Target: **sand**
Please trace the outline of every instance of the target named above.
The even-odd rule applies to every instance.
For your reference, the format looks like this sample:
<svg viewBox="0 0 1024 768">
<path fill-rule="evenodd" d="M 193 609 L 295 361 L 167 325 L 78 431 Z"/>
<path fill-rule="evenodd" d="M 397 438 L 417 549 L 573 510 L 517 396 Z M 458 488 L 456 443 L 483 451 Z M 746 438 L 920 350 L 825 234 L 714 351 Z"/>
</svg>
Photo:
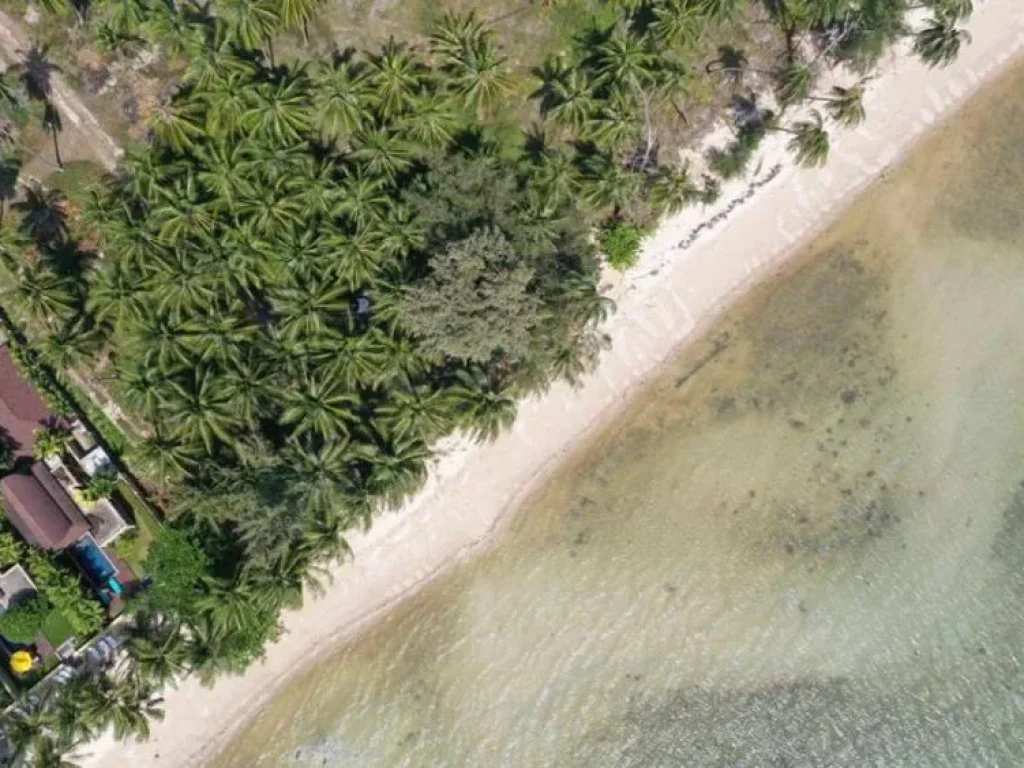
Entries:
<svg viewBox="0 0 1024 768">
<path fill-rule="evenodd" d="M 324 595 L 283 616 L 286 633 L 245 676 L 222 679 L 210 690 L 189 679 L 166 693 L 166 720 L 154 725 L 151 740 L 142 744 L 118 744 L 108 737 L 89 746 L 84 765 L 117 767 L 197 765 L 213 756 L 252 715 L 294 676 L 447 569 L 477 553 L 493 539 L 527 495 L 559 466 L 561 460 L 623 408 L 631 392 L 655 375 L 660 365 L 709 325 L 744 289 L 777 273 L 802 242 L 829 223 L 848 200 L 898 161 L 922 134 L 1024 53 L 1024 4 L 1019 0 L 980 1 L 969 25 L 974 40 L 946 69 L 928 70 L 904 50 L 893 53 L 869 87 L 866 123 L 852 131 L 833 131 L 830 163 L 822 170 L 797 170 L 787 158 L 784 136 L 771 137 L 763 149 L 759 172 L 750 179 L 726 185 L 721 201 L 712 207 L 689 210 L 665 222 L 648 241 L 640 266 L 608 287 L 619 308 L 605 327 L 614 344 L 579 390 L 556 384 L 546 395 L 525 401 L 513 429 L 492 444 L 477 447 L 458 437 L 443 441 L 426 488 L 401 510 L 383 516 L 369 533 L 351 536 L 355 559 L 335 569 L 334 580 Z"/>
</svg>

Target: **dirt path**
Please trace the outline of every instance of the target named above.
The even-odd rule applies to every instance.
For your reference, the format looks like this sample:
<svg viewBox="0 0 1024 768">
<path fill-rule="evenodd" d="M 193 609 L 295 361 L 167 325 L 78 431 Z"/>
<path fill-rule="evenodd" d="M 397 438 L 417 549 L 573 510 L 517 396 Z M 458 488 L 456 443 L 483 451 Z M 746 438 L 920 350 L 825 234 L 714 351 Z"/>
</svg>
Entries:
<svg viewBox="0 0 1024 768">
<path fill-rule="evenodd" d="M 51 101 L 60 113 L 63 126 L 59 136 L 63 153 L 67 155 L 66 159 L 90 159 L 112 170 L 117 164 L 123 152 L 116 142 L 112 139 L 59 73 L 54 72 L 51 77 Z M 20 62 L 24 53 L 32 46 L 32 38 L 17 21 L 0 10 L 0 55 L 7 67 Z M 43 179 L 57 167 L 50 153 L 41 152 L 26 162 L 22 175 Z"/>
</svg>

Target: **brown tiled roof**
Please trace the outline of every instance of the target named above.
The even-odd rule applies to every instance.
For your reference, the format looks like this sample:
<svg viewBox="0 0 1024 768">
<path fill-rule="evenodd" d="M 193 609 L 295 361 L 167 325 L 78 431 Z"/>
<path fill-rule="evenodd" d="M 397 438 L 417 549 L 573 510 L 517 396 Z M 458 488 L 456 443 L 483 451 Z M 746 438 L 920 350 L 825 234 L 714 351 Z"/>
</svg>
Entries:
<svg viewBox="0 0 1024 768">
<path fill-rule="evenodd" d="M 30 474 L 11 474 L 0 480 L 0 490 L 9 519 L 23 537 L 31 544 L 48 549 L 55 550 L 65 549 L 90 530 L 88 522 L 73 501 L 44 464 L 38 462 L 32 466 Z"/>
<path fill-rule="evenodd" d="M 35 443 L 34 430 L 39 427 L 53 420 L 54 415 L 32 384 L 23 377 L 12 358 L 9 346 L 4 344 L 0 346 L 0 429 L 6 431 L 6 436 L 12 441 L 16 456 L 31 456 Z"/>
</svg>

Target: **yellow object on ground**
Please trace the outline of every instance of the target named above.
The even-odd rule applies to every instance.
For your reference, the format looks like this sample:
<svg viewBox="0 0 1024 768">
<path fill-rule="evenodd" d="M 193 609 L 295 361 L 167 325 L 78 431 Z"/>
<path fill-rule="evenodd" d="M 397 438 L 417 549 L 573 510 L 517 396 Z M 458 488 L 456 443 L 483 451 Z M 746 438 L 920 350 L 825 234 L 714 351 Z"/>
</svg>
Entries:
<svg viewBox="0 0 1024 768">
<path fill-rule="evenodd" d="M 10 666 L 11 670 L 17 674 L 24 674 L 32 670 L 33 664 L 33 657 L 28 651 L 20 650 L 11 655 Z"/>
</svg>

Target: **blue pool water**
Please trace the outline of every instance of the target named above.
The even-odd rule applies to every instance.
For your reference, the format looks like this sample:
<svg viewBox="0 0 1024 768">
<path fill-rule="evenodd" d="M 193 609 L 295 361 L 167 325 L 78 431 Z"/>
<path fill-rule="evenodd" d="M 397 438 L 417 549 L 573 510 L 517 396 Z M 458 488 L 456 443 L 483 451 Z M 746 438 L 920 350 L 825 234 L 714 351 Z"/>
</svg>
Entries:
<svg viewBox="0 0 1024 768">
<path fill-rule="evenodd" d="M 93 585 L 97 587 L 103 587 L 116 573 L 116 568 L 92 538 L 87 536 L 82 538 L 71 547 L 71 553 Z"/>
</svg>

